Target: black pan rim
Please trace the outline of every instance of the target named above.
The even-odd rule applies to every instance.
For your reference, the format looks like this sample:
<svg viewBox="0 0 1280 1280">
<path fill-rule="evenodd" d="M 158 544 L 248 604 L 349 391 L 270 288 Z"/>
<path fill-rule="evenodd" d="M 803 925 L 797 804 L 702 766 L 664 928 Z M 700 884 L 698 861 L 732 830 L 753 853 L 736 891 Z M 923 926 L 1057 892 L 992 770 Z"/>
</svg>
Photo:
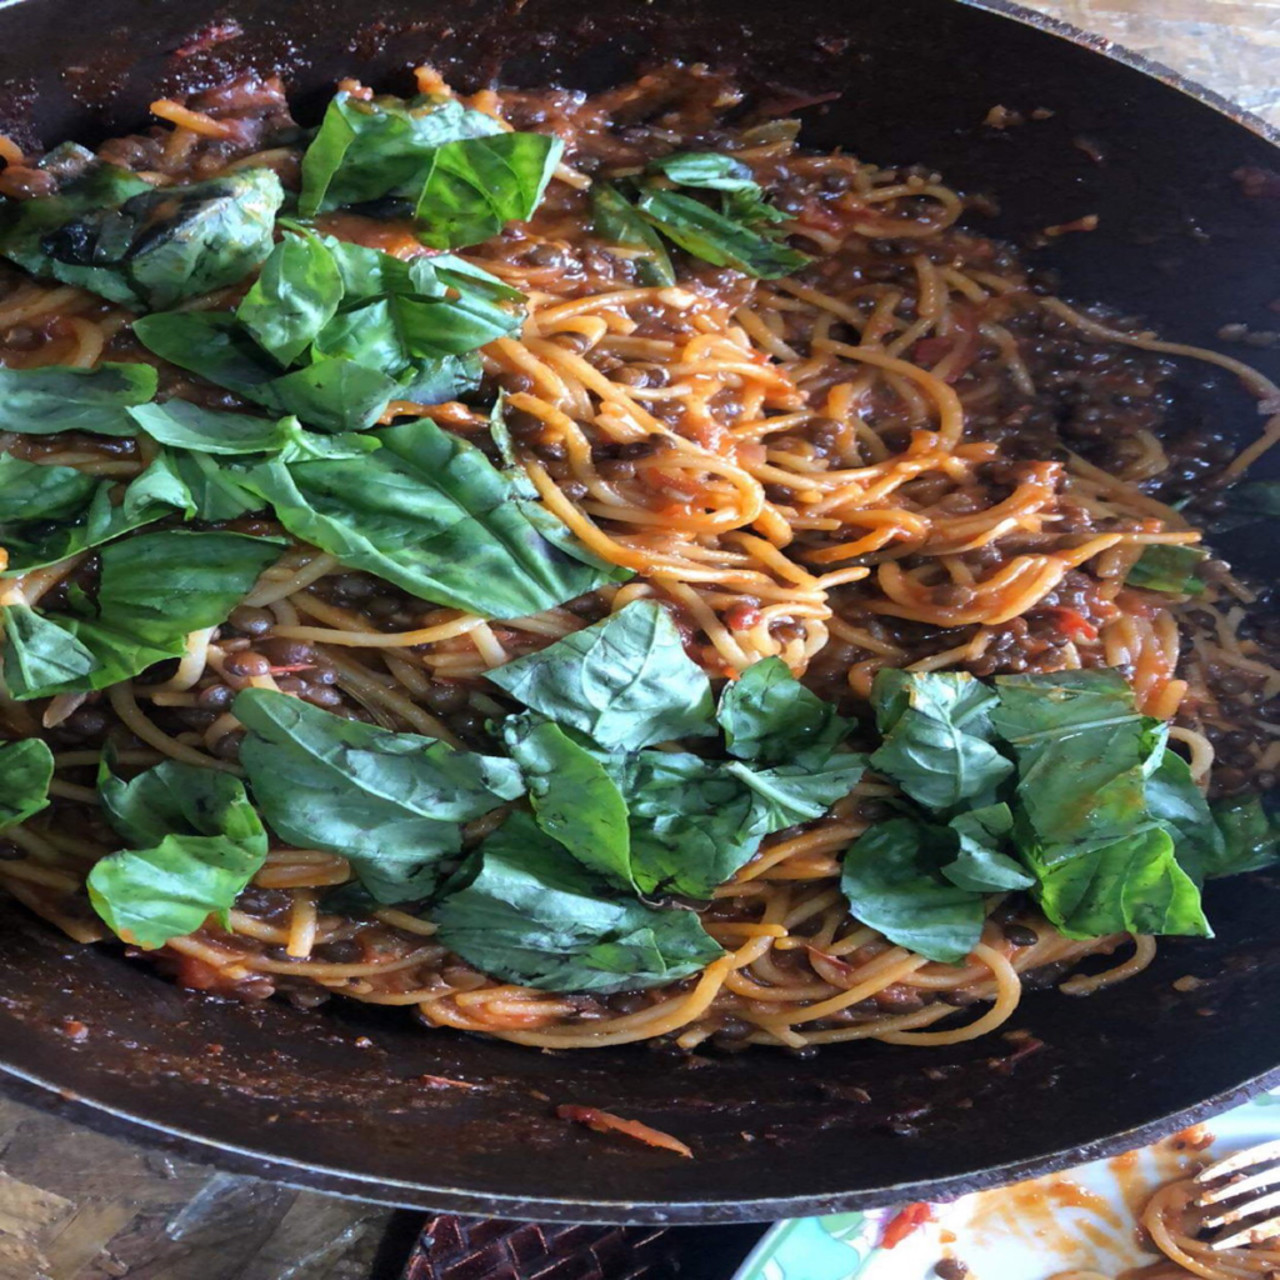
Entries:
<svg viewBox="0 0 1280 1280">
<path fill-rule="evenodd" d="M 252 1149 L 210 1138 L 68 1091 L 54 1081 L 0 1062 L 0 1074 L 35 1091 L 26 1100 L 55 1111 L 63 1103 L 67 1118 L 103 1132 L 166 1148 L 185 1158 L 250 1176 L 388 1207 L 517 1220 L 623 1225 L 687 1226 L 756 1223 L 881 1208 L 918 1201 L 947 1201 L 1138 1149 L 1222 1113 L 1280 1085 L 1280 1066 L 1243 1080 L 1176 1112 L 1082 1145 L 1060 1148 L 1033 1158 L 940 1179 L 907 1181 L 873 1191 L 737 1200 L 634 1201 L 578 1199 L 507 1195 L 355 1175 L 332 1167 L 275 1156 L 266 1157 Z"/>
<path fill-rule="evenodd" d="M 34 1100 L 92 1127 L 169 1148 L 184 1156 L 254 1176 L 373 1203 L 446 1212 L 532 1220 L 638 1224 L 697 1225 L 752 1222 L 873 1208 L 911 1200 L 944 1199 L 1037 1176 L 1148 1144 L 1189 1125 L 1201 1122 L 1267 1089 L 1280 1086 L 1280 1065 L 1243 1079 L 1202 1100 L 1152 1120 L 1081 1145 L 1059 1147 L 1038 1156 L 939 1179 L 907 1181 L 869 1191 L 738 1200 L 634 1201 L 506 1195 L 415 1182 L 382 1180 L 317 1163 L 291 1159 L 224 1142 L 68 1090 L 56 1081 L 0 1061 L 0 1075 L 20 1088 L 32 1085 Z M 1208 107 L 1278 148 L 1280 131 L 1207 87 L 1127 48 L 1009 0 L 955 0 L 959 3 L 1033 28 L 1132 69 Z M 20 6 L 27 0 L 0 0 L 0 10 Z"/>
</svg>

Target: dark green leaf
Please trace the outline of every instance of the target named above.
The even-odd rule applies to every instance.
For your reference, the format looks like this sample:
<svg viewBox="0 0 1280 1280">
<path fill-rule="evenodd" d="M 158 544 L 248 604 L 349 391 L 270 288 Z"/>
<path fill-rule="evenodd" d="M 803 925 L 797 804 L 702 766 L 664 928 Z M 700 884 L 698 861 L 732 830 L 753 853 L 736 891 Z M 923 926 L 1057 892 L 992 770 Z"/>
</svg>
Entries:
<svg viewBox="0 0 1280 1280">
<path fill-rule="evenodd" d="M 663 175 L 677 185 L 728 192 L 745 191 L 758 193 L 760 189 L 749 166 L 727 154 L 714 152 L 676 152 L 649 162 L 646 171 Z"/>
<path fill-rule="evenodd" d="M 1234 485 L 1227 489 L 1223 495 L 1225 502 L 1224 510 L 1214 513 L 1209 523 L 1215 533 L 1256 523 L 1280 516 L 1280 481 L 1251 481 Z"/>
<path fill-rule="evenodd" d="M 865 768 L 864 757 L 839 752 L 822 766 L 789 765 L 767 770 L 754 770 L 740 762 L 720 763 L 682 752 L 644 751 L 612 766 L 630 809 L 633 873 L 636 884 L 645 892 L 664 892 L 705 899 L 755 855 L 763 837 L 793 824 L 815 819 L 851 790 Z"/>
<path fill-rule="evenodd" d="M 68 185 L 56 195 L 25 201 L 0 226 L 0 251 L 31 271 L 81 286 L 129 306 L 163 310 L 186 298 L 239 282 L 265 259 L 272 247 L 274 218 L 284 196 L 276 173 L 266 168 L 243 169 L 192 185 L 157 188 L 138 179 L 110 173 L 110 166 L 101 166 Z"/>
<path fill-rule="evenodd" d="M 27 462 L 8 454 L 0 454 L 0 543 L 12 551 L 13 526 L 31 522 L 75 519 L 83 513 L 100 483 L 97 478 L 70 467 Z"/>
<path fill-rule="evenodd" d="M 433 152 L 416 210 L 422 242 L 442 250 L 473 245 L 498 234 L 508 222 L 531 218 L 563 151 L 563 143 L 552 135 L 513 132 L 446 143 Z"/>
<path fill-rule="evenodd" d="M 627 256 L 635 263 L 638 283 L 646 286 L 661 287 L 673 285 L 676 281 L 676 273 L 661 238 L 650 224 L 643 219 L 616 186 L 601 179 L 592 184 L 591 192 L 594 232 L 602 240 L 630 251 Z"/>
<path fill-rule="evenodd" d="M 511 756 L 522 770 L 538 825 L 567 849 L 585 868 L 622 887 L 633 887 L 627 805 L 619 789 L 599 759 L 578 744 L 553 723 L 533 715 L 512 716 L 502 722 L 502 736 Z"/>
<path fill-rule="evenodd" d="M 962 804 L 983 805 L 993 802 L 996 789 L 1013 770 L 1013 764 L 991 745 L 990 711 L 996 700 L 991 690 L 973 677 L 960 673 L 912 673 L 886 668 L 877 674 L 871 693 L 884 742 L 871 757 L 871 766 L 896 781 L 909 796 L 936 813 L 953 809 Z"/>
<path fill-rule="evenodd" d="M 105 363 L 90 370 L 63 366 L 51 366 L 28 370 L 0 369 L 0 430 L 26 434 L 48 434 L 73 430 L 113 436 L 133 436 L 137 430 L 128 410 L 153 398 L 158 385 L 155 367 L 140 363 Z"/>
<path fill-rule="evenodd" d="M 1019 766 L 1018 797 L 1038 842 L 1049 851 L 1042 856 L 1056 859 L 1051 847 L 1062 844 L 1065 856 L 1073 856 L 1081 844 L 1106 845 L 1129 835 L 1147 819 L 1146 781 L 1163 741 L 1164 725 L 1135 711 L 1132 687 L 1115 671 L 1090 670 L 1041 675 L 997 677 L 999 703 L 990 716 L 996 732 L 1012 746 Z"/>
<path fill-rule="evenodd" d="M 82 684 L 98 668 L 98 661 L 93 652 L 56 621 L 44 617 L 27 605 L 11 604 L 2 609 L 6 644 L 3 650 L 3 672 L 5 685 L 11 697 L 19 699 L 43 696 L 43 691 L 74 687 Z"/>
<path fill-rule="evenodd" d="M 440 942 L 473 966 L 495 977 L 547 990 L 607 992 L 648 988 L 692 975 L 722 955 L 722 949 L 707 935 L 695 913 L 681 910 L 656 910 L 635 901 L 608 901 L 585 872 L 558 843 L 541 831 L 529 814 L 516 813 L 484 843 L 473 861 L 471 881 L 433 910 Z"/>
<path fill-rule="evenodd" d="M 130 413 L 136 425 L 158 442 L 172 447 L 219 455 L 234 455 L 278 452 L 299 442 L 301 430 L 299 422 L 293 417 L 270 420 L 240 413 L 211 410 L 186 400 L 172 399 L 162 404 L 152 403 L 132 409 Z"/>
<path fill-rule="evenodd" d="M 960 964 L 979 942 L 986 914 L 983 896 L 943 879 L 940 869 L 955 849 L 945 830 L 903 817 L 877 823 L 856 840 L 846 854 L 841 884 L 854 916 L 895 943 L 941 963 Z"/>
<path fill-rule="evenodd" d="M 212 913 L 227 927 L 229 909 L 265 860 L 269 845 L 266 833 L 239 780 L 228 774 L 168 760 L 127 783 L 114 775 L 104 759 L 98 785 L 108 817 L 126 840 L 141 846 L 114 853 L 96 863 L 88 876 L 89 897 L 95 910 L 119 937 L 145 948 L 154 948 L 197 930 Z"/>
<path fill-rule="evenodd" d="M 782 660 L 773 656 L 748 667 L 737 680 L 725 686 L 716 715 L 731 753 L 741 759 L 769 764 L 786 762 L 797 763 L 809 758 L 825 759 L 851 729 L 851 722 L 838 715 L 834 706 L 817 697 L 800 684 Z"/>
<path fill-rule="evenodd" d="M 30 738 L 0 746 L 0 830 L 25 822 L 47 806 L 49 785 L 54 774 L 54 760 L 48 745 L 39 738 Z"/>
<path fill-rule="evenodd" d="M 348 858 L 362 883 L 378 902 L 399 902 L 423 896 L 435 887 L 443 860 L 461 851 L 461 825 L 524 793 L 524 783 L 515 762 L 452 749 L 441 742 L 412 734 L 399 734 L 340 717 L 283 694 L 251 689 L 239 693 L 232 710 L 249 732 L 242 745 L 240 759 L 250 779 L 256 801 L 273 829 L 295 845 L 327 849 Z"/>
<path fill-rule="evenodd" d="M 1226 876 L 1254 870 L 1273 864 L 1280 855 L 1280 823 L 1264 809 L 1262 802 L 1256 797 L 1219 801 L 1213 808 L 1214 820 L 1223 838 L 1223 847 L 1220 859 L 1205 870 L 1208 876 Z"/>
<path fill-rule="evenodd" d="M 1202 792 L 1194 783 L 1188 764 L 1166 745 L 1160 753 L 1157 764 L 1147 780 L 1146 801 L 1150 818 L 1164 827 L 1174 839 L 1178 863 L 1197 884 L 1218 873 L 1226 855 L 1225 843 Z"/>
<path fill-rule="evenodd" d="M 527 706 L 594 739 L 607 750 L 635 750 L 654 743 L 714 733 L 711 686 L 705 674 L 685 653 L 680 635 L 667 612 L 654 602 L 636 601 L 598 624 L 573 633 L 543 650 L 488 672 L 491 680 Z"/>
<path fill-rule="evenodd" d="M 544 611 L 617 577 L 569 556 L 545 539 L 530 513 L 534 506 L 517 492 L 475 446 L 423 419 L 376 433 L 382 448 L 362 461 L 268 462 L 251 472 L 251 484 L 274 506 L 277 517 L 289 532 L 337 557 L 344 565 L 376 573 L 421 598 L 503 619 Z"/>
<path fill-rule="evenodd" d="M 1161 827 L 1146 825 L 1111 843 L 1089 847 L 1069 858 L 1048 862 L 1039 857 L 1035 846 L 1024 847 L 1024 854 L 1038 875 L 1037 902 L 1051 923 L 1068 937 L 1086 938 L 1118 933 L 1212 936 L 1200 904 L 1200 894 L 1194 882 L 1178 864 L 1171 835 Z"/>
<path fill-rule="evenodd" d="M 329 104 L 323 123 L 303 158 L 299 212 L 305 217 L 344 205 L 364 203 L 389 195 L 416 197 L 421 190 L 432 155 L 444 143 L 502 133 L 502 126 L 490 116 L 463 107 L 459 102 L 421 97 L 409 103 L 388 96 L 364 101 L 340 91 Z"/>
<path fill-rule="evenodd" d="M 757 278 L 775 278 L 792 274 L 811 260 L 807 256 L 772 238 L 714 211 L 694 198 L 673 192 L 646 188 L 639 197 L 638 208 L 644 217 L 670 239 L 691 254 L 717 266 L 727 266 Z"/>
<path fill-rule="evenodd" d="M 263 568 L 280 555 L 280 542 L 223 532 L 198 533 L 172 530 L 143 534 L 107 545 L 101 552 L 100 584 L 92 616 L 41 616 L 20 606 L 6 609 L 5 681 L 13 698 L 24 699 L 103 688 L 136 675 L 157 662 L 182 654 L 188 632 L 220 624 L 253 585 Z"/>
<path fill-rule="evenodd" d="M 1018 862 L 1000 848 L 1009 844 L 1013 827 L 1013 816 L 1007 804 L 999 803 L 964 813 L 952 819 L 948 826 L 958 840 L 958 850 L 956 858 L 940 868 L 943 876 L 958 887 L 983 894 L 1026 889 L 1035 884 L 1035 878 Z"/>
<path fill-rule="evenodd" d="M 258 278 L 237 309 L 237 318 L 259 345 L 285 368 L 294 363 L 332 320 L 343 295 L 342 279 L 332 254 L 318 238 L 286 232 L 265 260 Z"/>
<path fill-rule="evenodd" d="M 1166 593 L 1182 595 L 1199 595 L 1206 589 L 1196 570 L 1209 556 L 1203 548 L 1194 546 L 1153 544 L 1146 547 L 1141 556 L 1129 571 L 1126 580 L 1127 585 Z"/>
</svg>

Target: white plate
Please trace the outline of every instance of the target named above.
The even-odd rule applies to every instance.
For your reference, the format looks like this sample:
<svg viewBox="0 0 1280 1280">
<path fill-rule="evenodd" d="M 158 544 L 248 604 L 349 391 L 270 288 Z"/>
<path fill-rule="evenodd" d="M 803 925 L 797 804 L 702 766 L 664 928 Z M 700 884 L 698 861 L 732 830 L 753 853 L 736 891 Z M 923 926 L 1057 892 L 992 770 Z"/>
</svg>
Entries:
<svg viewBox="0 0 1280 1280">
<path fill-rule="evenodd" d="M 739 1270 L 733 1280 L 937 1280 L 935 1265 L 944 1258 L 957 1258 L 969 1267 L 966 1280 L 1049 1280 L 1060 1272 L 1089 1268 L 1110 1275 L 1157 1260 L 1138 1242 L 1136 1216 L 1155 1187 L 1182 1176 L 1187 1168 L 1261 1142 L 1280 1138 L 1280 1089 L 1144 1149 L 1041 1178 L 931 1206 L 932 1217 L 889 1250 L 879 1245 L 886 1226 L 896 1216 L 897 1208 L 775 1223 Z"/>
</svg>

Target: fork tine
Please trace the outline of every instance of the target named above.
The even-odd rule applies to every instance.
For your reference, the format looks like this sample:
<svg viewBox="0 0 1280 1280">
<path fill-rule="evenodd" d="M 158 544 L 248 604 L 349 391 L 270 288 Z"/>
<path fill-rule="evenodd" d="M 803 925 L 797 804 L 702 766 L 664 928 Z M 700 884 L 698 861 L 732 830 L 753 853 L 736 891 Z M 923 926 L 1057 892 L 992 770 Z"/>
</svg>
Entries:
<svg viewBox="0 0 1280 1280">
<path fill-rule="evenodd" d="M 1196 1183 L 1205 1183 L 1214 1181 L 1274 1159 L 1280 1159 L 1280 1139 L 1252 1147 L 1218 1161 L 1202 1170 L 1195 1178 Z"/>
<path fill-rule="evenodd" d="M 1216 1215 L 1204 1218 L 1202 1222 L 1202 1227 L 1209 1228 L 1229 1226 L 1262 1213 L 1280 1208 L 1280 1189 L 1238 1206 L 1228 1207 Z"/>
<path fill-rule="evenodd" d="M 1197 1196 L 1196 1201 L 1198 1205 L 1205 1206 L 1238 1198 L 1266 1188 L 1280 1181 L 1280 1163 L 1245 1177 L 1240 1177 L 1218 1186 L 1210 1187 Z"/>
<path fill-rule="evenodd" d="M 1263 1242 L 1274 1238 L 1280 1234 L 1280 1217 L 1275 1217 L 1242 1228 L 1228 1235 L 1210 1241 L 1210 1248 L 1216 1252 Z"/>
</svg>

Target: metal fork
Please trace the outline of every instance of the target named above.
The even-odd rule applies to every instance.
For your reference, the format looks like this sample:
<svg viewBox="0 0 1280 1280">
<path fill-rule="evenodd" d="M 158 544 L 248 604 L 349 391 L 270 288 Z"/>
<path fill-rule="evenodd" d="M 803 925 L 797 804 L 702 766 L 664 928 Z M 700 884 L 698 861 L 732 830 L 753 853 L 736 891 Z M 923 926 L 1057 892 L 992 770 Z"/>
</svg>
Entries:
<svg viewBox="0 0 1280 1280">
<path fill-rule="evenodd" d="M 1201 1221 L 1204 1230 L 1218 1230 L 1219 1234 L 1206 1242 L 1216 1251 L 1256 1244 L 1280 1236 L 1280 1140 L 1274 1140 L 1244 1150 L 1211 1164 L 1195 1176 L 1194 1181 L 1204 1188 L 1193 1203 L 1212 1212 Z"/>
</svg>

